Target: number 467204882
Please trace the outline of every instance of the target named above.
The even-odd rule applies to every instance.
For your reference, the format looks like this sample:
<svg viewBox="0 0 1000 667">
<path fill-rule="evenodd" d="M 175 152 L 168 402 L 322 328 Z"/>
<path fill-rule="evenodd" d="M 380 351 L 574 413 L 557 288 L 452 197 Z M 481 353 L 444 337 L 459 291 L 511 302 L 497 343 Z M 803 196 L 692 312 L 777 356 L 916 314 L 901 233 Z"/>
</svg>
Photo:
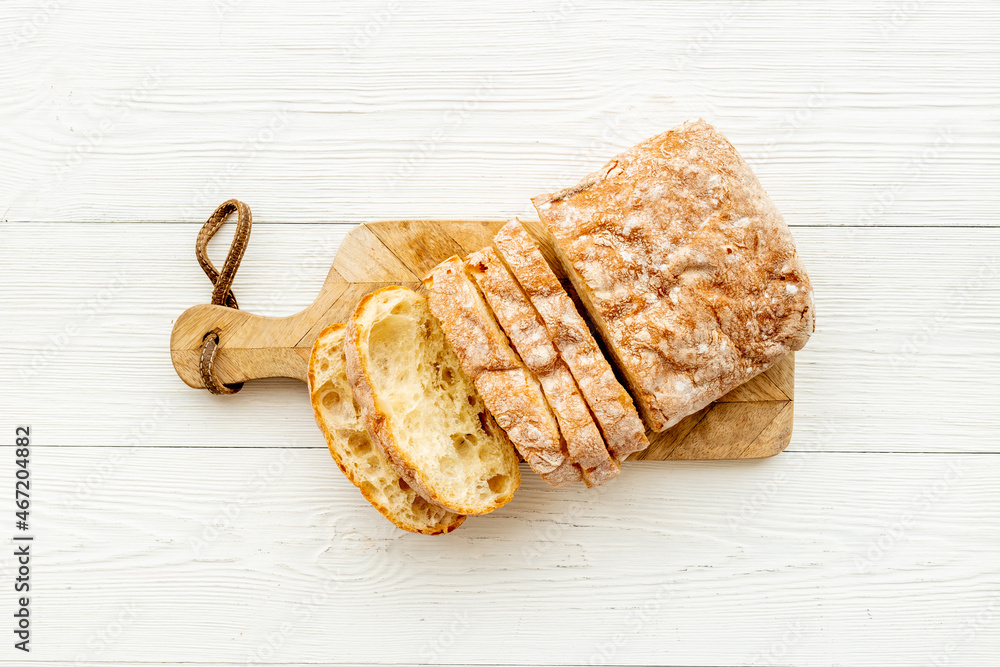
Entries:
<svg viewBox="0 0 1000 667">
<path fill-rule="evenodd" d="M 15 434 L 16 475 L 15 490 L 15 502 L 17 509 L 16 516 L 17 520 L 16 525 L 19 530 L 28 530 L 28 519 L 30 504 L 30 474 L 28 467 L 30 456 L 30 427 L 23 426 L 16 429 Z"/>
</svg>

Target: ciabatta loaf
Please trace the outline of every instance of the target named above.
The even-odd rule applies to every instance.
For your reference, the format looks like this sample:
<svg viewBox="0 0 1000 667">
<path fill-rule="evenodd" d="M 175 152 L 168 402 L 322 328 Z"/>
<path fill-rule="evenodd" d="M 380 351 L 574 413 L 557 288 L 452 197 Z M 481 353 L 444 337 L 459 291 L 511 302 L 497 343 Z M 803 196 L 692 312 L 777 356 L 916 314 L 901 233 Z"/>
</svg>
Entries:
<svg viewBox="0 0 1000 667">
<path fill-rule="evenodd" d="M 433 269 L 424 281 L 428 288 L 430 308 L 440 322 L 447 339 L 454 349 L 466 373 L 473 381 L 485 404 L 525 460 L 545 481 L 554 486 L 570 484 L 581 479 L 581 471 L 568 457 L 557 423 L 546 402 L 541 387 L 510 345 L 472 280 L 466 274 L 463 260 L 452 256 Z"/>
<path fill-rule="evenodd" d="M 498 322 L 525 366 L 537 377 L 550 407 L 555 415 L 570 458 L 582 468 L 584 479 L 588 486 L 600 485 L 616 476 L 620 470 L 618 463 L 609 456 L 606 446 L 566 364 L 560 357 L 533 306 L 490 246 L 468 257 L 465 269 L 475 280 Z"/>
<path fill-rule="evenodd" d="M 642 422 L 628 393 L 621 384 L 573 302 L 546 261 L 534 240 L 518 220 L 514 219 L 499 230 L 493 239 L 498 255 L 514 276 L 538 313 L 561 356 L 568 366 L 602 433 L 608 448 L 617 460 L 622 461 L 631 453 L 645 449 L 648 445 Z"/>
<path fill-rule="evenodd" d="M 346 373 L 344 343 L 346 324 L 335 324 L 321 331 L 313 346 L 308 364 L 308 383 L 311 401 L 317 423 L 324 434 L 331 454 L 338 467 L 376 509 L 397 526 L 408 531 L 427 534 L 449 533 L 462 524 L 466 517 L 431 504 L 418 494 L 402 479 L 370 437 L 363 423 L 358 404 L 354 399 Z"/>
<path fill-rule="evenodd" d="M 558 257 L 631 387 L 647 425 L 662 431 L 764 370 L 792 350 L 803 348 L 814 328 L 811 285 L 784 220 L 744 160 L 722 134 L 703 120 L 691 121 L 629 149 L 571 188 L 532 199 L 551 237 Z"/>
<path fill-rule="evenodd" d="M 431 312 L 426 298 L 407 288 L 391 286 L 379 290 L 361 299 L 348 323 L 345 350 L 347 373 L 367 430 L 404 481 L 430 503 L 460 514 L 484 514 L 510 501 L 521 480 L 515 452 L 486 409 Z"/>
</svg>

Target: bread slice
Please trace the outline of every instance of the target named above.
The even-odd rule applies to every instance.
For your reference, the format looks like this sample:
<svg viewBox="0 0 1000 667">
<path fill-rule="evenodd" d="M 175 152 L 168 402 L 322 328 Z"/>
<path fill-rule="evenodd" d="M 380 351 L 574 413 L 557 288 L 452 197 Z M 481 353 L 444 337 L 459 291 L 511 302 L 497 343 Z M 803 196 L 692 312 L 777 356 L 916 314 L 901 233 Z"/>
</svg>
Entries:
<svg viewBox="0 0 1000 667">
<path fill-rule="evenodd" d="M 428 288 L 430 309 L 439 320 L 449 342 L 455 350 L 465 372 L 474 382 L 487 407 L 525 460 L 546 482 L 554 486 L 565 486 L 581 479 L 581 471 L 568 457 L 556 420 L 548 406 L 539 383 L 511 347 L 474 283 L 465 272 L 464 261 L 454 255 L 433 269 L 424 281 Z"/>
<path fill-rule="evenodd" d="M 771 366 L 789 352 L 803 347 L 814 329 L 812 289 L 787 225 L 746 163 L 722 134 L 703 120 L 695 120 L 643 142 L 616 157 L 576 186 L 532 199 L 561 262 L 627 381 L 650 429 L 663 430 Z"/>
<path fill-rule="evenodd" d="M 404 481 L 430 503 L 460 514 L 485 514 L 509 502 L 519 485 L 520 476 L 516 454 L 485 408 L 431 312 L 426 298 L 405 287 L 387 286 L 361 299 L 347 325 L 345 355 L 348 377 L 368 432 Z"/>
<path fill-rule="evenodd" d="M 313 345 L 308 366 L 308 383 L 311 401 L 316 421 L 324 435 L 331 454 L 338 467 L 380 513 L 400 528 L 414 533 L 439 534 L 451 532 L 463 523 L 466 517 L 428 503 L 402 479 L 367 433 L 347 377 L 344 344 L 346 324 L 334 324 L 322 331 Z"/>
<path fill-rule="evenodd" d="M 588 486 L 600 485 L 618 475 L 621 467 L 609 455 L 603 439 L 587 407 L 565 362 L 561 359 L 536 311 L 513 277 L 500 260 L 491 246 L 469 256 L 465 268 L 476 282 L 498 322 L 524 364 L 537 378 L 550 407 L 555 415 L 570 458 L 581 467 L 584 479 Z"/>
<path fill-rule="evenodd" d="M 629 395 L 616 378 L 613 370 L 592 335 L 586 323 L 521 222 L 515 218 L 500 229 L 494 238 L 494 244 L 500 257 L 531 301 L 586 400 L 612 454 L 620 462 L 631 453 L 645 449 L 648 445 L 642 422 Z"/>
</svg>

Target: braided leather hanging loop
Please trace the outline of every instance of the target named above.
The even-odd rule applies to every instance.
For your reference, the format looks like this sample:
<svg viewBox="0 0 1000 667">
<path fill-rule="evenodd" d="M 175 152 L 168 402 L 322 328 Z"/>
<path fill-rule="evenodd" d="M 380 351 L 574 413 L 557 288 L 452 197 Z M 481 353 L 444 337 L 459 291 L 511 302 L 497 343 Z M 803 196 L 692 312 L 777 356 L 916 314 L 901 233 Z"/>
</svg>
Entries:
<svg viewBox="0 0 1000 667">
<path fill-rule="evenodd" d="M 250 209 L 246 204 L 235 199 L 230 199 L 219 206 L 208 219 L 199 232 L 196 242 L 196 258 L 213 285 L 212 304 L 238 309 L 238 303 L 231 287 L 247 247 L 252 226 L 252 218 Z M 234 394 L 242 389 L 243 383 L 226 385 L 218 381 L 214 374 L 215 355 L 219 345 L 219 332 L 215 330 L 206 334 L 200 358 L 200 373 L 206 387 L 213 394 Z M 221 271 L 217 270 L 207 254 L 207 246 L 209 241 L 218 231 L 233 212 L 237 212 L 237 229 Z"/>
</svg>

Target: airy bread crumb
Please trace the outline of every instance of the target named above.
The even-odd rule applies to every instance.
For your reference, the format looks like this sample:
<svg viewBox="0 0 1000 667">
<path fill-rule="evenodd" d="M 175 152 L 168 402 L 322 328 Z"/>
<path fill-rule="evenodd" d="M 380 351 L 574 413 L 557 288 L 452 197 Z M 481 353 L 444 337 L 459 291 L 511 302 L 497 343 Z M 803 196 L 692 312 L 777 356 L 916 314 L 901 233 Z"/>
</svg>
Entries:
<svg viewBox="0 0 1000 667">
<path fill-rule="evenodd" d="M 400 476 L 429 502 L 459 514 L 484 514 L 507 503 L 521 484 L 515 452 L 493 420 L 444 336 L 441 326 L 431 312 L 426 298 L 407 288 L 390 286 L 362 298 L 348 323 L 346 350 L 347 373 L 367 429 Z"/>
<path fill-rule="evenodd" d="M 408 531 L 427 534 L 439 534 L 451 532 L 463 523 L 466 517 L 428 503 L 402 479 L 379 448 L 372 441 L 363 423 L 359 406 L 355 400 L 347 377 L 344 344 L 346 324 L 334 324 L 321 331 L 312 348 L 308 370 L 308 383 L 311 402 L 317 423 L 324 434 L 331 454 L 338 467 L 376 509 L 397 526 Z"/>
</svg>

